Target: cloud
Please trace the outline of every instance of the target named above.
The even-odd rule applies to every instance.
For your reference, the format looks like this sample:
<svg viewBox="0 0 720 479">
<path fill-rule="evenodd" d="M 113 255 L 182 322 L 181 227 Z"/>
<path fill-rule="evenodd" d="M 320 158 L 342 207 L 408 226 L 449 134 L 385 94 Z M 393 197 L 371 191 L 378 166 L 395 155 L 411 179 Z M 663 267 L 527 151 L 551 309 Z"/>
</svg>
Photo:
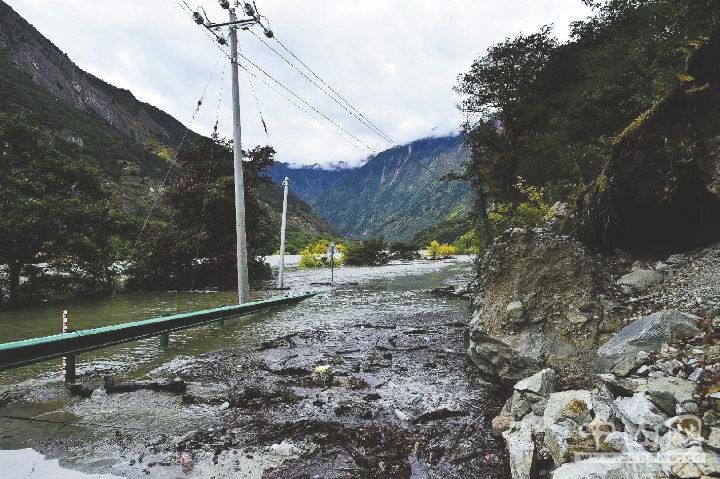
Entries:
<svg viewBox="0 0 720 479">
<path fill-rule="evenodd" d="M 585 18 L 590 12 L 579 0 L 444 0 L 256 0 L 261 13 L 267 16 L 278 38 L 383 131 L 398 142 L 403 143 L 422 137 L 456 132 L 461 119 L 456 107 L 459 99 L 452 89 L 458 75 L 491 45 L 521 32 L 529 33 L 546 24 L 554 24 L 559 38 L 567 38 L 569 21 Z M 218 118 L 220 134 L 231 136 L 230 78 L 228 60 L 180 8 L 181 0 L 126 0 L 120 3 L 108 0 L 10 0 L 9 4 L 75 61 L 80 67 L 114 85 L 131 90 L 140 100 L 153 104 L 188 125 L 200 94 L 207 88 L 202 109 L 190 128 L 207 135 Z M 373 152 L 357 146 L 301 111 L 261 83 L 242 72 L 241 95 L 244 146 L 270 143 L 277 149 L 279 160 L 297 164 L 328 164 L 344 160 L 355 165 Z M 249 32 L 240 31 L 241 52 L 378 153 L 390 146 L 302 77 Z M 223 21 L 226 14 L 213 0 L 187 0 L 193 9 L 202 5 L 214 21 Z M 270 139 L 265 134 L 260 119 L 260 110 L 267 125 Z M 279 51 L 284 53 L 278 43 L 270 42 Z"/>
</svg>

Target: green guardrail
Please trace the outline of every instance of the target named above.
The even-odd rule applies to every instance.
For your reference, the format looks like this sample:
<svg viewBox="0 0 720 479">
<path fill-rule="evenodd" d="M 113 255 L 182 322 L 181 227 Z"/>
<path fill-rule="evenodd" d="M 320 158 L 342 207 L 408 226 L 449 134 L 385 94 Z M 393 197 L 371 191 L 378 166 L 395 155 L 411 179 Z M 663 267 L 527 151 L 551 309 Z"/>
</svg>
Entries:
<svg viewBox="0 0 720 479">
<path fill-rule="evenodd" d="M 155 318 L 115 325 L 83 330 L 0 344 L 0 371 L 7 370 L 65 356 L 72 358 L 72 372 L 66 370 L 66 379 L 74 377 L 74 355 L 107 347 L 159 335 L 165 335 L 165 342 L 169 333 L 267 310 L 297 303 L 303 300 L 320 294 L 320 292 L 308 292 L 300 294 L 280 297 L 212 309 Z"/>
</svg>

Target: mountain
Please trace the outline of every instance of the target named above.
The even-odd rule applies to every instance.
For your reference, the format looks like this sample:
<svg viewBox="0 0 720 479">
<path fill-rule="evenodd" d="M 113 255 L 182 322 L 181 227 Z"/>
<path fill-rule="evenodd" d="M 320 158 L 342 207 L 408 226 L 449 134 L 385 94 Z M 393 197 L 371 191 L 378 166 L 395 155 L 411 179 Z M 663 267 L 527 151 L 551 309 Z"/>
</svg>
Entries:
<svg viewBox="0 0 720 479">
<path fill-rule="evenodd" d="M 180 122 L 157 108 L 136 99 L 129 91 L 117 88 L 80 69 L 59 49 L 5 3 L 0 0 L 0 112 L 24 112 L 32 122 L 52 132 L 55 140 L 55 148 L 72 157 L 81 157 L 99 165 L 107 176 L 108 182 L 118 204 L 128 211 L 135 211 L 146 206 L 151 191 L 167 169 L 173 146 L 177 146 L 186 129 Z M 188 132 L 188 140 L 192 142 L 199 136 L 193 132 Z"/>
<path fill-rule="evenodd" d="M 314 198 L 309 198 L 310 202 L 319 214 L 340 228 L 341 232 L 355 238 L 382 236 L 389 240 L 409 240 L 418 232 L 457 214 L 464 212 L 470 203 L 471 193 L 469 182 L 461 181 L 447 182 L 441 178 L 449 172 L 459 172 L 468 155 L 459 136 L 422 139 L 403 146 L 397 146 L 369 158 L 367 162 L 359 168 L 344 170 L 331 186 Z"/>
<path fill-rule="evenodd" d="M 269 174 L 276 183 L 280 184 L 286 176 L 290 181 L 290 191 L 305 201 L 311 202 L 331 187 L 343 174 L 345 170 L 340 168 L 328 169 L 323 169 L 317 165 L 301 167 L 294 167 L 287 163 L 277 162 L 269 169 Z"/>
<path fill-rule="evenodd" d="M 161 182 L 169 167 L 169 161 L 186 132 L 186 127 L 172 116 L 153 106 L 136 99 L 131 92 L 117 88 L 84 71 L 72 62 L 69 57 L 6 4 L 0 0 L 0 112 L 24 112 L 31 121 L 52 133 L 55 148 L 70 157 L 83 159 L 100 166 L 116 203 L 126 211 L 133 213 L 145 213 L 153 191 Z M 289 234 L 303 233 L 307 235 L 333 233 L 334 229 L 324 220 L 316 216 L 310 207 L 296 196 L 289 198 Z M 263 200 L 279 221 L 283 195 L 278 187 L 264 192 Z M 185 145 L 193 144 L 199 137 L 197 133 L 188 130 Z"/>
</svg>

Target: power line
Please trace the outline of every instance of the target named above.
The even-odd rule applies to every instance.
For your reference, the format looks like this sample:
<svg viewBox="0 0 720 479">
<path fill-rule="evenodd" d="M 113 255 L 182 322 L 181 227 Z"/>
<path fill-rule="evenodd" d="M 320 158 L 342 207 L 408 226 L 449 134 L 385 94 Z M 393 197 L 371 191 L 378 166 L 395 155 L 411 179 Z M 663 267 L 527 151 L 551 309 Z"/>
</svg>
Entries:
<svg viewBox="0 0 720 479">
<path fill-rule="evenodd" d="M 362 151 L 359 145 L 371 151 L 375 151 L 373 149 L 325 115 L 312 105 L 253 62 L 247 57 L 239 52 L 240 56 L 289 93 L 306 105 L 329 124 L 324 123 L 307 111 L 286 95 L 276 89 L 260 78 L 243 65 L 239 64 L 238 66 L 297 108 L 328 129 L 342 138 L 347 142 Z M 225 50 L 220 46 L 216 40 L 223 38 L 212 32 L 204 28 L 200 29 L 218 50 L 229 59 L 232 59 Z M 193 19 L 192 10 L 185 0 L 174 1 L 186 15 Z M 349 140 L 346 136 L 352 138 L 357 144 Z M 333 129 L 330 125 L 333 125 L 337 130 Z"/>
<path fill-rule="evenodd" d="M 292 100 L 292 99 L 271 85 L 251 71 L 242 65 L 239 66 L 247 73 L 260 82 L 265 86 L 283 98 L 299 110 L 303 112 L 311 118 L 327 128 L 348 143 L 362 152 L 363 150 L 360 146 L 344 135 L 340 132 L 335 130 L 328 125 L 319 121 L 309 110 L 305 109 Z"/>
<path fill-rule="evenodd" d="M 131 253 L 135 252 L 144 233 L 151 216 L 158 203 L 159 199 L 163 192 L 172 170 L 176 163 L 178 156 L 190 130 L 190 128 L 196 117 L 202 105 L 209 86 L 214 76 L 221 58 L 219 56 L 203 89 L 202 93 L 190 120 L 186 127 L 184 132 L 171 159 L 170 164 L 164 176 L 161 184 L 142 223 L 141 227 L 131 247 Z M 117 292 L 117 288 L 113 282 L 112 294 L 104 310 L 103 317 L 107 314 L 109 308 Z"/>
<path fill-rule="evenodd" d="M 275 54 L 299 73 L 306 79 L 341 107 L 353 116 L 365 126 L 378 135 L 384 140 L 391 144 L 395 144 L 393 140 L 370 122 L 363 116 L 358 114 L 351 105 L 350 108 L 342 103 L 334 96 L 329 93 L 327 89 L 324 88 L 301 70 L 273 47 L 266 41 L 251 30 L 249 32 L 266 46 Z"/>
<path fill-rule="evenodd" d="M 304 62 L 298 57 L 275 36 L 274 39 L 282 48 L 302 65 L 316 78 L 357 114 L 371 125 L 393 144 L 397 144 L 396 141 L 387 135 L 356 108 L 331 86 L 326 82 L 313 70 Z"/>
<path fill-rule="evenodd" d="M 373 149 L 351 133 L 336 123 L 303 98 L 299 96 L 251 60 L 246 56 L 240 52 L 237 54 L 241 57 L 264 75 L 277 84 L 293 96 L 309 107 L 319 115 L 340 129 L 349 136 L 369 150 L 373 152 Z"/>
</svg>

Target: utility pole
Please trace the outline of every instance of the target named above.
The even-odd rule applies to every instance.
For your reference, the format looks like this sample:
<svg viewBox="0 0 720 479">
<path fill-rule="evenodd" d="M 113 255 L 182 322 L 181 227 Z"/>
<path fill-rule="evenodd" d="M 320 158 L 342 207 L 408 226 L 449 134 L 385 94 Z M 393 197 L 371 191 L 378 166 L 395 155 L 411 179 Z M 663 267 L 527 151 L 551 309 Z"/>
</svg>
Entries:
<svg viewBox="0 0 720 479">
<path fill-rule="evenodd" d="M 282 183 L 284 187 L 283 206 L 281 225 L 280 251 L 279 270 L 278 288 L 283 289 L 284 287 L 284 265 L 285 243 L 285 239 L 287 216 L 287 204 L 289 184 L 290 181 L 288 177 L 285 177 Z"/>
<path fill-rule="evenodd" d="M 249 291 L 247 261 L 247 250 L 245 224 L 245 205 L 244 182 L 242 159 L 239 79 L 237 26 L 233 24 L 237 21 L 234 8 L 229 8 L 229 20 L 231 24 L 230 30 L 231 63 L 232 83 L 234 167 L 235 193 L 237 272 L 238 303 L 246 303 L 249 298 Z"/>
<path fill-rule="evenodd" d="M 194 21 L 212 33 L 221 45 L 227 44 L 225 38 L 217 33 L 225 28 L 229 29 L 232 87 L 233 115 L 233 135 L 236 227 L 237 275 L 238 303 L 244 303 L 249 300 L 249 287 L 247 263 L 247 248 L 245 222 L 245 199 L 242 154 L 239 79 L 238 46 L 237 32 L 238 28 L 247 29 L 254 25 L 258 25 L 263 28 L 265 36 L 269 38 L 273 38 L 273 32 L 262 23 L 262 18 L 253 4 L 245 3 L 242 8 L 247 17 L 239 20 L 236 15 L 236 8 L 240 7 L 240 2 L 235 0 L 232 6 L 230 0 L 218 0 L 220 7 L 229 11 L 229 22 L 223 23 L 213 23 L 198 12 L 194 12 L 192 16 Z"/>
<path fill-rule="evenodd" d="M 334 258 L 335 254 L 336 246 L 334 242 L 330 242 L 328 249 L 328 253 L 330 257 L 331 273 L 331 284 L 335 283 L 334 282 Z"/>
</svg>

